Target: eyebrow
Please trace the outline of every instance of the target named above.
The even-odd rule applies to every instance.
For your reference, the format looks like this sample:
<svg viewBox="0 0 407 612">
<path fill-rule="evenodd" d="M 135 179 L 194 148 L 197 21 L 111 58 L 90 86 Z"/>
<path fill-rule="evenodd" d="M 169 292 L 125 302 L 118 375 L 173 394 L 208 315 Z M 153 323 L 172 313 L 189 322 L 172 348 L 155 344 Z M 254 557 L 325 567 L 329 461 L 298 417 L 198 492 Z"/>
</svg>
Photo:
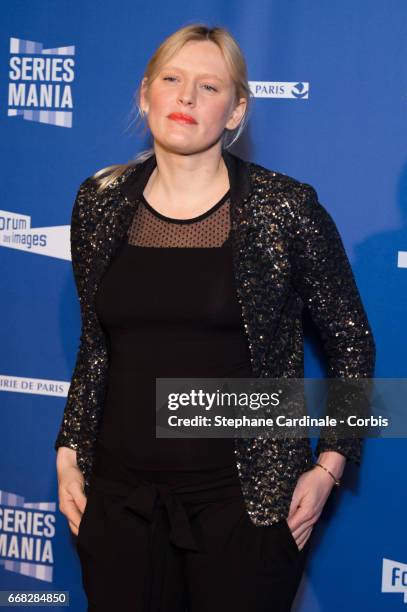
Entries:
<svg viewBox="0 0 407 612">
<path fill-rule="evenodd" d="M 225 81 L 218 76 L 214 74 L 210 73 L 201 73 L 201 74 L 197 76 L 202 77 L 206 77 L 213 78 L 221 82 L 222 84 Z M 162 72 L 168 70 L 177 70 L 181 72 L 185 72 L 180 68 L 175 66 L 167 66 L 160 71 Z"/>
</svg>

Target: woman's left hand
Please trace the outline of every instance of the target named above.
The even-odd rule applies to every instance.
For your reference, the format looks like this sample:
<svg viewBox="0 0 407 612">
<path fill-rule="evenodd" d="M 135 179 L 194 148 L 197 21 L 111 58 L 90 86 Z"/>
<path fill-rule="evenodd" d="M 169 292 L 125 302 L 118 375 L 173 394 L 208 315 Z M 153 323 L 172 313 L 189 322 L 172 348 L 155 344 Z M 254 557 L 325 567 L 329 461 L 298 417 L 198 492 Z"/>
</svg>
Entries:
<svg viewBox="0 0 407 612">
<path fill-rule="evenodd" d="M 298 480 L 292 498 L 287 522 L 299 549 L 301 550 L 310 536 L 314 525 L 318 519 L 335 483 L 330 475 L 324 470 L 316 466 L 301 474 Z"/>
</svg>

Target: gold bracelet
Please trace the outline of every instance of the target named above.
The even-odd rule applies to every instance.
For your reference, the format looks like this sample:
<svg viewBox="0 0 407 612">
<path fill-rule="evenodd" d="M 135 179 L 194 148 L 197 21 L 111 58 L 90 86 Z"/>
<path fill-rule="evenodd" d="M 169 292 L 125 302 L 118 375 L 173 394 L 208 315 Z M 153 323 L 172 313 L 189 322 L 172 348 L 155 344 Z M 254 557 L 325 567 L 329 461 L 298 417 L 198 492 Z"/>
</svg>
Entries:
<svg viewBox="0 0 407 612">
<path fill-rule="evenodd" d="M 328 469 L 324 466 L 317 462 L 314 465 L 318 466 L 322 468 L 327 472 L 328 472 L 333 479 L 335 483 L 336 486 L 340 486 L 340 480 L 337 480 L 330 470 Z"/>
</svg>

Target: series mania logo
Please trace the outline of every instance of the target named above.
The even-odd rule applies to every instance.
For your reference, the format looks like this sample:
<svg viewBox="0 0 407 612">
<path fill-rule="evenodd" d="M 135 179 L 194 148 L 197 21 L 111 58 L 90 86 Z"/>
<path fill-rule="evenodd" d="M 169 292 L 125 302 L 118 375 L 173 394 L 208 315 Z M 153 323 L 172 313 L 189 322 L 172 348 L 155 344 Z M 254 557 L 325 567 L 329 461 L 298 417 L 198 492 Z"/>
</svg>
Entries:
<svg viewBox="0 0 407 612">
<path fill-rule="evenodd" d="M 10 50 L 8 100 L 8 116 L 22 116 L 23 119 L 63 127 L 72 128 L 72 114 L 73 105 L 71 84 L 74 80 L 75 52 L 75 46 L 69 46 L 44 49 L 42 43 L 14 38 L 10 38 Z"/>
<path fill-rule="evenodd" d="M 55 519 L 56 506 L 55 502 L 26 502 L 24 497 L 10 492 L 0 490 L 0 564 L 6 570 L 48 582 L 52 582 L 54 558 L 52 543 L 56 532 L 55 527 Z"/>
</svg>

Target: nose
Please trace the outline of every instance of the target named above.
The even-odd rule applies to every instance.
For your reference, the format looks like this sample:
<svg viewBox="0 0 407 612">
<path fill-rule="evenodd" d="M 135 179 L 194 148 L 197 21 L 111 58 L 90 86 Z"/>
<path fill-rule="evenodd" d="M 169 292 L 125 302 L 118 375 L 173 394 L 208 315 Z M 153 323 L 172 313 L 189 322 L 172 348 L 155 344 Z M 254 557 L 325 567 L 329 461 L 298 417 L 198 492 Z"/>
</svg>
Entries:
<svg viewBox="0 0 407 612">
<path fill-rule="evenodd" d="M 181 95 L 179 99 L 180 102 L 185 105 L 192 105 L 193 103 L 193 101 L 191 97 L 186 95 Z"/>
<path fill-rule="evenodd" d="M 195 96 L 194 91 L 192 83 L 190 86 L 186 85 L 182 90 L 179 95 L 179 101 L 183 104 L 190 105 L 194 103 Z"/>
</svg>

